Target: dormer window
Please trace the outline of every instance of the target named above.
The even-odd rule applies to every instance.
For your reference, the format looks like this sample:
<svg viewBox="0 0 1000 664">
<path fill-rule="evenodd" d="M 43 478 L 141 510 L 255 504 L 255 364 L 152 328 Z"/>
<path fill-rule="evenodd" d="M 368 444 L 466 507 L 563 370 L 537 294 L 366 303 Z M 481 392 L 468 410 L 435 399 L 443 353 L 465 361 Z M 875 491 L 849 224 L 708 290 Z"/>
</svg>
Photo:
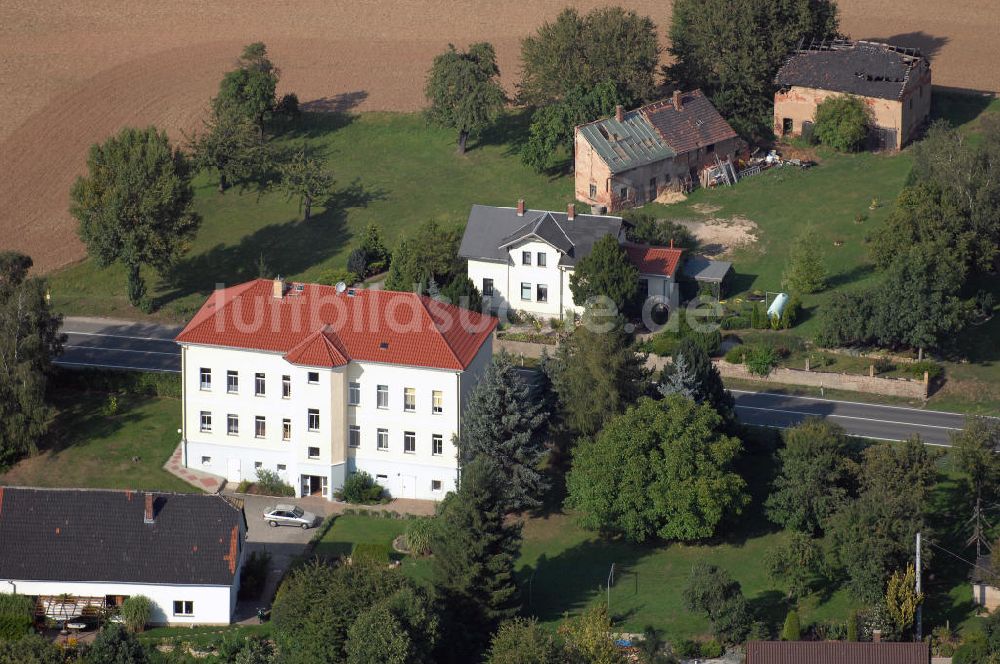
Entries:
<svg viewBox="0 0 1000 664">
<path fill-rule="evenodd" d="M 522 265 L 528 266 L 532 265 L 532 252 L 528 251 L 522 251 Z"/>
<path fill-rule="evenodd" d="M 537 267 L 546 267 L 547 263 L 546 254 L 543 252 L 537 252 Z"/>
</svg>

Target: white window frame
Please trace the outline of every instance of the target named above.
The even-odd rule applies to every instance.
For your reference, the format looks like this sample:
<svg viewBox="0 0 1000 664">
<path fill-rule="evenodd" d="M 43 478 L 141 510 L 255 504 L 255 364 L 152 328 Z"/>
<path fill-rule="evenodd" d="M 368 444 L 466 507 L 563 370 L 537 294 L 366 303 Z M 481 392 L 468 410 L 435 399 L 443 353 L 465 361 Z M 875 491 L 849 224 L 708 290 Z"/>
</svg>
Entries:
<svg viewBox="0 0 1000 664">
<path fill-rule="evenodd" d="M 232 394 L 238 394 L 239 390 L 239 372 L 230 370 L 227 373 L 227 393 Z"/>
<path fill-rule="evenodd" d="M 484 278 L 482 288 L 482 295 L 485 297 L 492 297 L 494 293 L 494 280 L 491 278 Z"/>
<path fill-rule="evenodd" d="M 416 433 L 412 431 L 405 431 L 403 435 L 403 451 L 407 454 L 416 454 Z"/>
<path fill-rule="evenodd" d="M 200 370 L 200 390 L 205 391 L 210 391 L 212 388 L 212 369 L 203 367 Z"/>
<path fill-rule="evenodd" d="M 194 616 L 194 602 L 190 600 L 173 600 L 173 616 Z M 181 611 L 177 610 L 179 603 L 181 606 Z"/>
<path fill-rule="evenodd" d="M 239 436 L 239 418 L 238 414 L 227 414 L 227 435 L 235 436 Z"/>
<path fill-rule="evenodd" d="M 526 251 L 522 250 L 522 266 L 532 266 L 532 251 Z"/>
<path fill-rule="evenodd" d="M 528 282 L 521 282 L 521 301 L 531 301 L 532 284 Z M 525 293 L 528 293 L 526 298 Z"/>
<path fill-rule="evenodd" d="M 291 441 L 291 419 L 287 418 L 283 418 L 282 423 L 282 441 Z"/>
<path fill-rule="evenodd" d="M 256 439 L 262 439 L 266 437 L 266 416 L 255 416 L 255 427 L 254 434 Z"/>
<path fill-rule="evenodd" d="M 379 428 L 377 431 L 377 450 L 382 451 L 388 451 L 389 447 L 389 438 L 388 429 L 383 428 Z"/>
<path fill-rule="evenodd" d="M 311 432 L 320 432 L 320 418 L 319 409 L 307 409 L 307 430 Z M 315 426 L 312 424 L 315 416 Z"/>
<path fill-rule="evenodd" d="M 200 431 L 209 433 L 212 432 L 212 411 L 200 411 Z"/>
<path fill-rule="evenodd" d="M 291 399 L 291 375 L 282 375 L 282 399 Z"/>
<path fill-rule="evenodd" d="M 377 409 L 389 409 L 389 390 L 388 385 L 377 385 Z"/>
<path fill-rule="evenodd" d="M 545 252 L 538 251 L 536 257 L 536 267 L 547 267 L 547 256 Z"/>
<path fill-rule="evenodd" d="M 548 299 L 547 298 L 548 291 L 547 284 L 536 284 L 536 301 L 539 302 L 547 303 Z M 541 289 L 544 289 L 544 297 L 543 294 Z"/>
<path fill-rule="evenodd" d="M 201 465 L 206 466 L 211 466 L 212 462 L 212 457 L 208 456 L 202 456 L 201 459 Z"/>
<path fill-rule="evenodd" d="M 409 387 L 405 387 L 404 390 L 403 402 L 404 406 L 404 412 L 416 412 L 416 388 Z"/>
<path fill-rule="evenodd" d="M 348 399 L 348 405 L 353 406 L 359 406 L 361 397 L 361 387 L 359 382 L 355 382 L 349 382 Z"/>
<path fill-rule="evenodd" d="M 255 396 L 260 397 L 266 396 L 266 377 L 264 373 L 256 371 L 254 379 Z"/>
<path fill-rule="evenodd" d="M 359 448 L 361 440 L 361 430 L 359 425 L 349 425 L 348 447 L 353 448 Z"/>
<path fill-rule="evenodd" d="M 443 484 L 441 480 L 431 480 L 431 492 L 441 492 L 443 488 Z"/>
<path fill-rule="evenodd" d="M 307 382 L 310 384 L 319 384 L 319 372 L 308 371 L 307 374 Z"/>
<path fill-rule="evenodd" d="M 439 456 L 443 454 L 443 434 L 432 434 L 432 456 Z"/>
<path fill-rule="evenodd" d="M 440 390 L 432 390 L 432 414 L 443 414 L 443 392 Z"/>
<path fill-rule="evenodd" d="M 307 458 L 313 460 L 319 459 L 321 454 L 320 448 L 315 446 L 308 446 L 307 449 Z M 312 453 L 315 449 L 315 454 Z"/>
</svg>

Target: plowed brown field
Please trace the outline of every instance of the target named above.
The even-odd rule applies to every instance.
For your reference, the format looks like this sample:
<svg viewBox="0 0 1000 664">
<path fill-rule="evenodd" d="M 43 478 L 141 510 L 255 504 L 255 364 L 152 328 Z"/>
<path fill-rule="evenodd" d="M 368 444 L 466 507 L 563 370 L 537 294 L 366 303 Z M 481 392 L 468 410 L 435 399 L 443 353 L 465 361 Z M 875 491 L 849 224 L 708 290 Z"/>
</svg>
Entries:
<svg viewBox="0 0 1000 664">
<path fill-rule="evenodd" d="M 281 87 L 320 108 L 355 108 L 361 110 L 413 110 L 421 107 L 424 75 L 432 57 L 450 41 L 463 46 L 473 40 L 490 40 L 497 48 L 506 86 L 512 88 L 517 75 L 519 40 L 570 2 L 583 10 L 605 3 L 585 0 L 299 0 L 291 4 L 270 0 L 87 0 L 0 0 L 0 248 L 16 248 L 32 254 L 39 269 L 48 270 L 81 258 L 84 254 L 67 211 L 69 186 L 84 166 L 87 147 L 127 124 L 156 124 L 167 128 L 176 139 L 196 125 L 223 72 L 231 66 L 243 43 L 263 39 L 283 72 Z M 935 84 L 984 90 L 1000 90 L 1000 11 L 995 0 L 840 0 L 843 29 L 856 38 L 880 38 L 924 49 L 933 58 Z M 654 18 L 663 33 L 670 20 L 670 0 L 630 0 L 622 3 Z"/>
</svg>

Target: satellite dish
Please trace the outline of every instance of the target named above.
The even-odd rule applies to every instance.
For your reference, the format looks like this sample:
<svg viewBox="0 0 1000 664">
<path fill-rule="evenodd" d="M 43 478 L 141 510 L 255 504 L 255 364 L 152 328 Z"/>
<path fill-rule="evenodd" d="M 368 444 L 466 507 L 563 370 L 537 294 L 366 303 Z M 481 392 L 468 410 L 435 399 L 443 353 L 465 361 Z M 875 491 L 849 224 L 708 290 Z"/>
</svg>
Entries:
<svg viewBox="0 0 1000 664">
<path fill-rule="evenodd" d="M 345 282 L 341 281 L 336 284 L 336 292 L 338 293 L 342 293 L 346 290 L 347 286 Z"/>
</svg>

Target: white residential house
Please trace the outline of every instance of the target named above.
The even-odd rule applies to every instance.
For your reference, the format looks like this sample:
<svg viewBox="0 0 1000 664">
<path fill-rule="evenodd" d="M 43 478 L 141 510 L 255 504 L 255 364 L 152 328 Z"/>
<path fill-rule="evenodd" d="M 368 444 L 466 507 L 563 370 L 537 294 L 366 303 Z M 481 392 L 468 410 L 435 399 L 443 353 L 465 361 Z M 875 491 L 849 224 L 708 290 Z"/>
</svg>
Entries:
<svg viewBox="0 0 1000 664">
<path fill-rule="evenodd" d="M 189 467 L 224 476 L 231 483 L 255 479 L 258 468 L 275 471 L 301 495 L 320 495 L 330 499 L 352 472 L 366 471 L 394 497 L 439 500 L 455 488 L 459 465 L 453 438 L 460 432 L 462 407 L 492 357 L 492 337 L 497 319 L 410 293 L 333 287 L 259 279 L 215 292 L 176 339 L 182 346 L 184 463 Z"/>
<path fill-rule="evenodd" d="M 0 593 L 16 593 L 34 598 L 38 618 L 46 617 L 61 622 L 99 616 L 121 604 L 129 596 L 144 595 L 152 601 L 151 625 L 230 624 L 234 615 L 245 553 L 246 521 L 242 508 L 219 495 L 80 489 L 47 489 L 0 486 Z"/>
<path fill-rule="evenodd" d="M 459 252 L 460 256 L 468 260 L 468 275 L 493 311 L 513 310 L 547 318 L 560 318 L 582 310 L 584 303 L 574 302 L 570 286 L 570 278 L 578 261 L 589 254 L 595 242 L 607 235 L 612 235 L 625 249 L 631 262 L 639 269 L 640 294 L 661 299 L 667 305 L 676 294 L 676 278 L 683 250 L 672 248 L 628 243 L 625 234 L 626 223 L 621 217 L 575 213 L 575 205 L 570 204 L 565 212 L 529 210 L 521 199 L 515 207 L 472 206 Z"/>
</svg>

